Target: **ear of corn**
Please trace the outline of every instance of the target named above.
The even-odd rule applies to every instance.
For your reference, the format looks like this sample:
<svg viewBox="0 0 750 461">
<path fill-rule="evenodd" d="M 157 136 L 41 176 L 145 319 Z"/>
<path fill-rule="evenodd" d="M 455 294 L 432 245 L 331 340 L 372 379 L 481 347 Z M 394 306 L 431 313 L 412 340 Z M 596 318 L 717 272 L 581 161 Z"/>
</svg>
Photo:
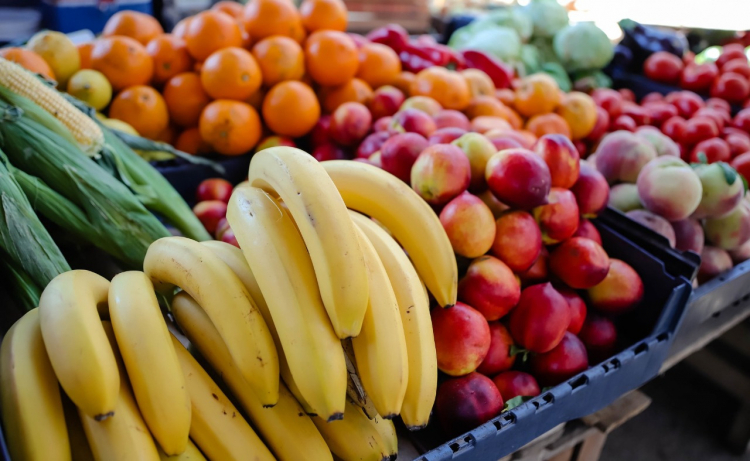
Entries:
<svg viewBox="0 0 750 461">
<path fill-rule="evenodd" d="M 36 308 L 38 305 L 42 290 L 27 273 L 10 262 L 6 255 L 0 252 L 0 273 L 8 283 L 11 290 L 10 294 L 16 302 L 16 304 L 27 311 Z"/>
<path fill-rule="evenodd" d="M 59 120 L 71 133 L 83 151 L 90 156 L 96 156 L 101 150 L 104 144 L 104 136 L 97 124 L 62 97 L 58 91 L 52 88 L 21 66 L 4 58 L 0 58 L 0 85 L 5 87 L 15 93 L 28 98 Z"/>
</svg>

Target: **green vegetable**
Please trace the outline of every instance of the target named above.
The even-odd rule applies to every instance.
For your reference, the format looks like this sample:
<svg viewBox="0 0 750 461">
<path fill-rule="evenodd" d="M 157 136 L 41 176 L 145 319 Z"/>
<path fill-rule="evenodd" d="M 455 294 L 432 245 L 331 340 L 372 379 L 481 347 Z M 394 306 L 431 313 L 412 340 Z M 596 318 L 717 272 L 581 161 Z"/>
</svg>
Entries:
<svg viewBox="0 0 750 461">
<path fill-rule="evenodd" d="M 542 66 L 542 60 L 538 49 L 535 45 L 526 44 L 521 46 L 520 58 L 520 62 L 523 68 L 523 72 L 518 72 L 521 77 L 539 72 Z"/>
<path fill-rule="evenodd" d="M 557 83 L 560 89 L 565 92 L 570 92 L 572 88 L 572 84 L 570 79 L 566 71 L 559 63 L 553 62 L 549 62 L 542 65 L 541 72 L 551 76 Z"/>
<path fill-rule="evenodd" d="M 27 311 L 36 308 L 38 305 L 42 290 L 34 281 L 30 275 L 12 263 L 9 259 L 6 254 L 0 251 L 0 273 L 9 288 L 9 293 L 19 306 Z"/>
<path fill-rule="evenodd" d="M 585 71 L 581 71 L 573 73 L 572 76 L 574 82 L 573 86 L 575 90 L 588 93 L 597 88 L 610 88 L 613 82 L 609 76 L 608 76 L 600 70 L 589 70 Z"/>
<path fill-rule="evenodd" d="M 508 7 L 494 10 L 484 16 L 479 18 L 470 24 L 473 31 L 481 30 L 486 27 L 485 24 L 490 24 L 494 26 L 511 28 L 515 30 L 522 42 L 526 42 L 531 38 L 533 31 L 533 24 L 529 15 L 525 9 L 518 7 Z"/>
<path fill-rule="evenodd" d="M 555 0 L 532 0 L 525 8 L 532 20 L 533 26 L 533 35 L 536 37 L 552 37 L 559 31 L 568 25 L 569 20 L 567 10 Z"/>
<path fill-rule="evenodd" d="M 456 47 L 458 50 L 469 49 L 483 51 L 507 63 L 511 63 L 515 61 L 519 58 L 521 49 L 521 41 L 515 30 L 507 27 L 493 27 L 486 28 L 475 33 L 470 34 L 464 42 Z"/>
<path fill-rule="evenodd" d="M 582 22 L 572 26 L 568 26 L 556 34 L 553 43 L 555 53 L 565 69 L 571 72 L 586 70 L 601 69 L 607 65 L 614 55 L 614 47 L 604 32 L 591 22 Z"/>
</svg>

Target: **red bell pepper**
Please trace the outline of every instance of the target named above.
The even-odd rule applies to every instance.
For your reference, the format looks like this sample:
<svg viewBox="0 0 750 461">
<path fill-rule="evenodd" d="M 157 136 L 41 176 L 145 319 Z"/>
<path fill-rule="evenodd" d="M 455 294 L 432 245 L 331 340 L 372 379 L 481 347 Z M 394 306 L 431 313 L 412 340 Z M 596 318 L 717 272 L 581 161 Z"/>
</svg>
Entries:
<svg viewBox="0 0 750 461">
<path fill-rule="evenodd" d="M 430 62 L 435 66 L 443 66 L 447 65 L 450 59 L 450 55 L 446 51 L 447 47 L 441 48 L 441 45 L 434 44 L 424 44 L 413 42 L 411 42 L 402 50 L 412 55 L 418 56 Z"/>
<path fill-rule="evenodd" d="M 514 73 L 512 67 L 493 57 L 483 52 L 475 50 L 465 50 L 460 53 L 465 61 L 466 67 L 478 69 L 484 71 L 491 79 L 497 89 L 510 88 Z"/>
<path fill-rule="evenodd" d="M 418 73 L 422 70 L 435 66 L 435 63 L 416 54 L 413 54 L 406 51 L 401 51 L 399 54 L 399 58 L 401 62 L 403 69 L 410 72 L 414 73 Z"/>
<path fill-rule="evenodd" d="M 389 25 L 381 27 L 372 31 L 366 36 L 368 40 L 388 46 L 398 53 L 400 53 L 409 43 L 409 36 L 407 31 L 401 26 L 397 24 L 389 24 Z"/>
</svg>

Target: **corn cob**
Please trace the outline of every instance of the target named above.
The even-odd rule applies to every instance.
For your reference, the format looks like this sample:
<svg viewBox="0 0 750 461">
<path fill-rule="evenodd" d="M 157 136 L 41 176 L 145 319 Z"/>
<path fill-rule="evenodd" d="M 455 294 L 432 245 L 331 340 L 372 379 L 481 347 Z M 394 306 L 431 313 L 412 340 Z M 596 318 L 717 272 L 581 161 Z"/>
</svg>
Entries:
<svg viewBox="0 0 750 461">
<path fill-rule="evenodd" d="M 104 137 L 102 131 L 96 123 L 68 102 L 53 88 L 49 86 L 21 66 L 4 58 L 0 58 L 0 84 L 15 93 L 29 98 L 60 121 L 71 133 L 83 151 L 90 156 L 96 156 L 104 146 Z"/>
<path fill-rule="evenodd" d="M 42 290 L 38 287 L 27 273 L 13 264 L 5 258 L 5 255 L 0 252 L 0 273 L 7 282 L 10 288 L 9 293 L 16 302 L 18 306 L 27 311 L 36 308 L 38 305 Z"/>
</svg>

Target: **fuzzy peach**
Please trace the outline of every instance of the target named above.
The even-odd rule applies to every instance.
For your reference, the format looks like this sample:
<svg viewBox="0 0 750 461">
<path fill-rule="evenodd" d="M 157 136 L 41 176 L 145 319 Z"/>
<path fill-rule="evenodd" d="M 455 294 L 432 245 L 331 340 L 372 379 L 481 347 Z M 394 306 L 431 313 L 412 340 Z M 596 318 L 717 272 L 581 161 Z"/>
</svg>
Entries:
<svg viewBox="0 0 750 461">
<path fill-rule="evenodd" d="M 509 266 L 513 271 L 517 273 L 526 271 L 533 265 L 540 253 L 542 246 L 541 232 L 538 225 L 532 216 L 527 212 L 518 210 L 505 213 L 496 220 L 496 228 L 495 239 L 491 248 L 491 253 Z"/>
<path fill-rule="evenodd" d="M 742 200 L 734 210 L 724 217 L 707 219 L 704 224 L 704 228 L 706 239 L 715 246 L 727 250 L 733 250 L 738 248 L 750 238 L 750 203 L 746 200 Z"/>
<path fill-rule="evenodd" d="M 509 267 L 500 260 L 492 256 L 484 256 L 474 260 L 469 266 L 465 275 L 458 284 L 458 294 L 459 300 L 470 305 L 483 314 L 488 321 L 498 320 L 506 315 L 519 301 L 521 290 L 517 279 Z"/>
<path fill-rule="evenodd" d="M 702 284 L 733 267 L 733 261 L 730 254 L 726 250 L 711 246 L 704 246 L 703 250 L 701 253 L 701 263 L 697 279 Z"/>
<path fill-rule="evenodd" d="M 615 184 L 610 190 L 608 205 L 622 212 L 626 212 L 643 208 L 638 192 L 637 185 L 629 183 Z"/>
<path fill-rule="evenodd" d="M 606 135 L 600 142 L 595 153 L 596 157 L 596 167 L 610 183 L 619 181 L 628 182 L 635 182 L 642 168 L 649 162 L 657 157 L 656 151 L 650 143 L 636 136 L 630 132 L 621 130 Z"/>
<path fill-rule="evenodd" d="M 639 274 L 628 264 L 618 259 L 611 258 L 609 271 L 603 281 L 587 290 L 589 301 L 594 308 L 606 314 L 615 315 L 626 312 L 634 308 L 643 298 L 644 286 Z"/>
<path fill-rule="evenodd" d="M 453 307 L 445 308 L 437 307 L 432 309 L 431 316 L 437 356 L 438 368 L 445 373 L 452 376 L 461 376 L 473 372 L 484 359 L 489 350 L 491 339 L 489 326 L 487 321 L 481 313 L 473 308 L 461 302 L 457 302 Z"/>
<path fill-rule="evenodd" d="M 651 161 L 643 168 L 638 177 L 637 184 L 640 199 L 646 209 L 665 218 L 670 221 L 677 221 L 688 218 L 698 207 L 704 192 L 701 180 L 694 170 L 685 162 L 678 157 L 664 156 Z"/>
<path fill-rule="evenodd" d="M 446 204 L 439 216 L 441 222 L 451 243 L 455 253 L 468 258 L 476 258 L 485 254 L 491 247 L 494 241 L 496 228 L 491 210 L 486 206 L 482 200 L 468 192 L 464 192 Z"/>
<path fill-rule="evenodd" d="M 674 248 L 676 244 L 676 236 L 673 228 L 669 221 L 658 215 L 646 210 L 633 210 L 626 213 L 626 216 L 660 234 L 668 240 L 670 246 Z"/>
<path fill-rule="evenodd" d="M 699 254 L 701 253 L 704 246 L 705 237 L 703 229 L 699 221 L 692 219 L 683 220 L 671 223 L 676 238 L 675 243 L 675 248 L 681 251 L 692 251 Z"/>
<path fill-rule="evenodd" d="M 701 164 L 693 167 L 702 184 L 703 194 L 698 206 L 691 216 L 696 219 L 711 218 L 720 218 L 731 212 L 741 201 L 745 192 L 742 178 L 735 169 L 723 162 L 717 162 L 710 164 Z"/>
<path fill-rule="evenodd" d="M 664 134 L 657 128 L 653 126 L 640 126 L 635 133 L 636 136 L 649 142 L 654 148 L 658 156 L 671 156 L 680 157 L 680 150 L 679 145 L 670 138 Z"/>
</svg>

